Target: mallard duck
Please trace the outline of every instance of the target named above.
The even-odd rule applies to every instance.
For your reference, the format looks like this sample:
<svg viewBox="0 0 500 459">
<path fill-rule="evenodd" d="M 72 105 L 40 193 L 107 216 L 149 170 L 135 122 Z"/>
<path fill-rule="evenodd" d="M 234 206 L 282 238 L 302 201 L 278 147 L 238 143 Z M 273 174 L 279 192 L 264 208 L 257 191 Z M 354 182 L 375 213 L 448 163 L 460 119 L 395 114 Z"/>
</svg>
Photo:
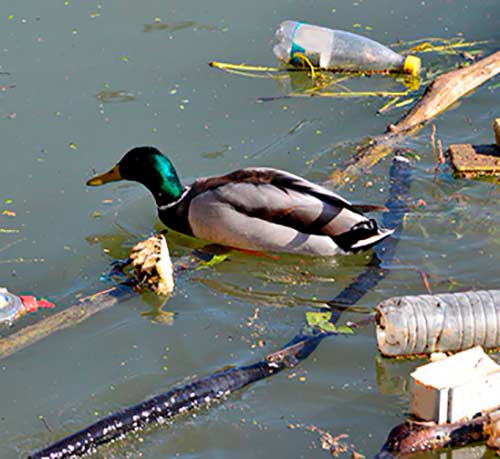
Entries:
<svg viewBox="0 0 500 459">
<path fill-rule="evenodd" d="M 394 231 L 380 228 L 374 219 L 370 219 L 363 215 L 363 211 L 383 210 L 383 206 L 369 205 L 355 205 L 330 190 L 287 172 L 277 169 L 261 167 L 239 169 L 226 175 L 198 179 L 188 187 L 182 184 L 171 161 L 154 147 L 138 147 L 131 150 L 108 172 L 95 176 L 87 181 L 87 185 L 96 186 L 119 180 L 129 180 L 141 183 L 152 193 L 156 201 L 160 220 L 170 229 L 214 243 L 243 250 L 329 256 L 368 249 L 388 236 Z"/>
</svg>

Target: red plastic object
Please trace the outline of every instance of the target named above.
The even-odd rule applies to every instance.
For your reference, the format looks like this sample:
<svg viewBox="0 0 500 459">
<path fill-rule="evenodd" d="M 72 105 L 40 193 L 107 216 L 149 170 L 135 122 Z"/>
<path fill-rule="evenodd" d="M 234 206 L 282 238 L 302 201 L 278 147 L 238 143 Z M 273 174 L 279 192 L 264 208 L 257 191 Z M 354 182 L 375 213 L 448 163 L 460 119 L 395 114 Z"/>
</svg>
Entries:
<svg viewBox="0 0 500 459">
<path fill-rule="evenodd" d="M 54 308 L 55 306 L 54 304 L 48 301 L 44 300 L 37 300 L 36 297 L 28 295 L 18 295 L 22 303 L 27 312 L 32 313 L 30 312 L 35 312 L 40 308 Z"/>
</svg>

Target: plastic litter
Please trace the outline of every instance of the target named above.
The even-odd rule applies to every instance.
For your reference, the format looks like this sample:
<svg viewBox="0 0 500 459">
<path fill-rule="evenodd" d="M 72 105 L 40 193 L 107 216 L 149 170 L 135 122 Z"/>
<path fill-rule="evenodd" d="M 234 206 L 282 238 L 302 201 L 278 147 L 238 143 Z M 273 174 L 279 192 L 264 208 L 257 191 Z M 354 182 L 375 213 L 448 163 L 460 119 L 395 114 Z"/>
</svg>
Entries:
<svg viewBox="0 0 500 459">
<path fill-rule="evenodd" d="M 0 288 L 0 324 L 4 323 L 9 324 L 25 314 L 37 311 L 40 308 L 53 308 L 54 304 L 45 300 L 37 300 L 34 296 L 24 295 L 15 295 L 4 288 Z"/>
<path fill-rule="evenodd" d="M 0 323 L 8 323 L 14 321 L 21 313 L 23 306 L 21 300 L 18 296 L 12 294 L 5 289 L 1 288 L 0 291 Z"/>
<path fill-rule="evenodd" d="M 466 419 L 472 419 L 478 412 L 482 413 L 496 409 L 500 406 L 500 366 L 486 354 L 481 346 L 475 347 L 418 367 L 410 376 L 410 413 L 416 418 L 426 421 L 432 421 L 438 424 L 455 422 Z"/>
<path fill-rule="evenodd" d="M 388 71 L 406 73 L 416 76 L 420 70 L 421 62 L 418 57 L 410 55 L 405 57 L 377 42 L 359 35 L 344 31 L 327 28 L 295 21 L 287 20 L 280 24 L 275 34 L 278 42 L 273 49 L 275 55 L 279 60 L 299 65 L 306 57 L 312 65 L 325 69 L 341 69 L 349 71 Z"/>
<path fill-rule="evenodd" d="M 376 332 L 379 351 L 386 356 L 395 356 L 464 350 L 479 345 L 491 349 L 500 348 L 500 290 L 490 290 L 488 291 L 470 291 L 460 293 L 395 297 L 384 301 L 376 306 Z"/>
</svg>

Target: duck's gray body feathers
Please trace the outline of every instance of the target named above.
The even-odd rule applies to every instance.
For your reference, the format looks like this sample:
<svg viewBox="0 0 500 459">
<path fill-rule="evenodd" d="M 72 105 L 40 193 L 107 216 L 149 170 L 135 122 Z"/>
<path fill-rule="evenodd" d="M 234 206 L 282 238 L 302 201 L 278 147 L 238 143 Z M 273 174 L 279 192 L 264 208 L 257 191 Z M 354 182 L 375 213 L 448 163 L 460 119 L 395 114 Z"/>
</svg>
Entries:
<svg viewBox="0 0 500 459">
<path fill-rule="evenodd" d="M 358 208 L 332 191 L 289 173 L 272 168 L 248 168 L 239 170 L 225 176 L 200 179 L 194 182 L 176 202 L 159 208 L 159 216 L 168 227 L 216 243 L 241 249 L 329 256 L 344 252 L 356 251 L 368 248 L 391 234 L 391 230 L 379 229 L 374 220 L 366 218 Z M 366 208 L 377 206 L 359 206 Z"/>
</svg>

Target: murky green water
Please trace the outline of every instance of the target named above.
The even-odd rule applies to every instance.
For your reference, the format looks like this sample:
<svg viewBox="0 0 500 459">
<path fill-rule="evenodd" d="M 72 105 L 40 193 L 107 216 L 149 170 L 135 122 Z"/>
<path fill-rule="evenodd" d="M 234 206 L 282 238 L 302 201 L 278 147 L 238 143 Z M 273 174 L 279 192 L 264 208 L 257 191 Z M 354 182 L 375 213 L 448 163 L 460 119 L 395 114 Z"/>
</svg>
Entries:
<svg viewBox="0 0 500 459">
<path fill-rule="evenodd" d="M 499 5 L 497 0 L 399 2 L 386 0 L 297 2 L 274 0 L 270 2 L 122 1 L 111 2 L 4 0 L 0 16 L 0 72 L 0 122 L 2 135 L 0 207 L 16 215 L 0 215 L 0 228 L 18 230 L 14 233 L 0 232 L 0 282 L 14 291 L 29 291 L 48 296 L 64 307 L 77 297 L 106 287 L 99 279 L 114 258 L 123 257 L 136 241 L 159 226 L 151 197 L 137 185 L 127 184 L 88 190 L 83 183 L 94 171 L 107 168 L 133 145 L 153 144 L 170 154 L 185 181 L 253 164 L 284 168 L 316 181 L 325 180 L 333 163 L 346 161 L 364 136 L 377 134 L 402 114 L 404 109 L 381 116 L 374 114 L 384 100 L 290 99 L 257 104 L 257 98 L 283 94 L 275 81 L 243 78 L 208 68 L 210 59 L 274 65 L 271 49 L 274 27 L 283 19 L 300 19 L 363 33 L 385 43 L 431 36 L 452 37 L 461 32 L 467 40 L 492 40 L 481 48 L 492 52 L 500 41 Z M 177 313 L 173 327 L 152 319 L 159 305 L 151 297 L 133 300 L 103 313 L 75 328 L 57 334 L 0 363 L 0 450 L 2 459 L 19 458 L 119 408 L 131 405 L 195 374 L 203 376 L 225 365 L 251 363 L 288 341 L 302 325 L 308 297 L 331 298 L 364 268 L 366 254 L 334 262 L 285 257 L 278 261 L 239 255 L 214 268 L 181 275 L 177 291 L 164 308 Z M 347 432 L 357 449 L 369 456 L 379 449 L 391 427 L 404 419 L 407 408 L 407 374 L 417 363 L 392 363 L 378 359 L 372 327 L 353 337 L 326 340 L 301 367 L 254 385 L 211 410 L 179 419 L 170 427 L 147 432 L 141 442 L 128 439 L 96 455 L 103 458 L 329 457 L 319 448 L 318 435 L 301 428 L 289 429 L 288 424 L 314 425 L 336 434 Z M 435 174 L 429 127 L 415 139 L 406 140 L 403 146 L 415 150 L 421 158 L 415 167 L 411 192 L 415 205 L 409 215 L 391 275 L 361 301 L 360 306 L 371 308 L 379 299 L 396 294 L 425 292 L 418 270 L 428 271 L 433 290 L 498 287 L 500 205 L 497 188 L 491 183 L 453 179 L 447 166 Z M 492 143 L 491 119 L 499 115 L 498 79 L 488 83 L 436 121 L 437 134 L 444 144 L 464 142 Z M 344 187 L 342 193 L 354 201 L 385 202 L 388 159 L 352 188 Z M 423 61 L 429 69 L 449 65 L 454 59 L 433 54 Z M 175 257 L 190 251 L 185 241 L 169 240 Z M 21 327 L 37 319 L 30 316 L 16 326 Z"/>
</svg>

